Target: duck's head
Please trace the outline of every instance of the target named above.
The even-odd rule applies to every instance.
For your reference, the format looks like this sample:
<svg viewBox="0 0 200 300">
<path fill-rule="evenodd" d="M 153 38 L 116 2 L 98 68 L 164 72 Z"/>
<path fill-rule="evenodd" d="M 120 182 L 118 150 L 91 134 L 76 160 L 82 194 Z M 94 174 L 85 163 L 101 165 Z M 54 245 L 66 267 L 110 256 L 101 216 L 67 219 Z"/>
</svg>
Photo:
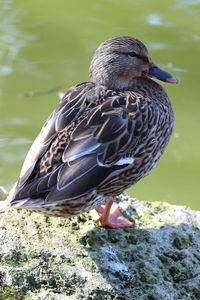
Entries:
<svg viewBox="0 0 200 300">
<path fill-rule="evenodd" d="M 137 39 L 132 37 L 126 37 L 116 37 L 109 39 L 101 44 L 97 49 L 91 63 L 90 68 L 90 79 L 97 84 L 106 86 L 107 88 L 114 89 L 130 89 L 133 85 L 134 79 L 140 77 L 154 77 L 162 81 L 170 83 L 178 83 L 177 79 L 172 76 L 159 68 L 154 64 L 149 55 L 147 49 L 143 43 Z"/>
</svg>

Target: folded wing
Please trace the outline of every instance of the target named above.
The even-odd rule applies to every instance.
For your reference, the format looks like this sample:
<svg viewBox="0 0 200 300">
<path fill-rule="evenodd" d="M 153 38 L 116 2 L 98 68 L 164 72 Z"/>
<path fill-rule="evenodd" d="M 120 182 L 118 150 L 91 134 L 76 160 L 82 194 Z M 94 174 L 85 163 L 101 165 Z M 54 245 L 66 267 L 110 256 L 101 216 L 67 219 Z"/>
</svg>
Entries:
<svg viewBox="0 0 200 300">
<path fill-rule="evenodd" d="M 22 170 L 22 174 L 17 186 L 15 195 L 11 201 L 11 205 L 19 205 L 19 201 L 23 199 L 27 199 L 23 206 L 34 206 L 34 202 L 38 205 L 49 206 L 55 202 L 66 200 L 77 199 L 97 188 L 99 184 L 106 179 L 109 174 L 117 170 L 123 169 L 128 164 L 134 163 L 130 150 L 136 145 L 143 127 L 143 120 L 139 114 L 133 118 L 133 112 L 129 109 L 130 103 L 130 95 L 115 92 L 110 97 L 110 91 L 101 92 L 99 97 L 95 94 L 94 100 L 88 99 L 87 94 L 91 95 L 91 86 L 86 85 L 86 90 L 79 86 L 79 92 L 72 90 L 68 92 L 59 106 L 49 119 L 31 148 Z M 67 140 L 63 149 L 61 160 L 52 167 L 51 171 L 41 176 L 38 173 L 39 164 L 42 157 L 48 153 L 51 149 L 52 142 L 58 137 L 61 132 L 68 131 L 70 127 L 70 139 Z M 138 101 L 137 97 L 131 97 L 132 104 Z"/>
</svg>

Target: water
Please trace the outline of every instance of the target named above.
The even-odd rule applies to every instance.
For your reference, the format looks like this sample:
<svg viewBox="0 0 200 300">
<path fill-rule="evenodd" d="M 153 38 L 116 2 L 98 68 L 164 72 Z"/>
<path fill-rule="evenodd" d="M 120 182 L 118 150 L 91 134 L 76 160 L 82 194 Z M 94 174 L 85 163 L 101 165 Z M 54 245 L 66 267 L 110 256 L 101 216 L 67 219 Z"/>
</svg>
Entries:
<svg viewBox="0 0 200 300">
<path fill-rule="evenodd" d="M 176 121 L 174 133 L 169 146 L 157 168 L 151 174 L 128 191 L 132 195 L 140 199 L 153 200 L 162 200 L 172 203 L 188 205 L 194 209 L 200 209 L 199 192 L 200 177 L 199 173 L 200 157 L 200 129 L 199 73 L 200 33 L 200 1 L 182 0 L 154 1 L 110 0 L 94 1 L 90 0 L 64 1 L 33 0 L 25 1 L 0 0 L 0 7 L 0 158 L 0 185 L 10 188 L 18 176 L 24 158 L 31 144 L 47 117 L 55 107 L 58 101 L 57 93 L 35 97 L 25 97 L 26 91 L 44 91 L 62 84 L 65 91 L 71 86 L 88 78 L 88 67 L 95 48 L 99 43 L 112 36 L 123 35 L 130 35 L 138 37 L 146 44 L 154 61 L 180 79 L 180 85 L 164 85 L 172 101 Z"/>
</svg>

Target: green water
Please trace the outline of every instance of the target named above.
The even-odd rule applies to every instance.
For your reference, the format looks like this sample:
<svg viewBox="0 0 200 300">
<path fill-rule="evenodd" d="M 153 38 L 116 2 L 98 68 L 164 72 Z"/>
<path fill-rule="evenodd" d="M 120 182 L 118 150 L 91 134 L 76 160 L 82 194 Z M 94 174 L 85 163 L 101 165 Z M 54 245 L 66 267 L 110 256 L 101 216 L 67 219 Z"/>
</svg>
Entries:
<svg viewBox="0 0 200 300">
<path fill-rule="evenodd" d="M 24 97 L 25 92 L 47 90 L 61 84 L 65 85 L 61 89 L 66 90 L 71 86 L 88 78 L 88 67 L 95 48 L 99 43 L 112 36 L 121 35 L 129 35 L 138 37 L 146 44 L 153 59 L 157 63 L 180 80 L 180 85 L 164 85 L 172 101 L 176 121 L 174 133 L 169 146 L 158 166 L 151 174 L 127 192 L 140 199 L 153 200 L 161 200 L 179 204 L 185 204 L 195 209 L 200 209 L 199 193 L 200 179 L 200 131 L 199 68 L 200 38 L 200 0 L 137 1 L 129 0 L 103 0 L 99 1 L 91 0 L 60 1 L 38 0 L 19 1 L 1 0 L 0 5 L 0 185 L 10 188 L 18 176 L 24 158 L 31 144 L 47 117 L 57 104 L 58 100 L 57 93 L 35 97 Z"/>
</svg>

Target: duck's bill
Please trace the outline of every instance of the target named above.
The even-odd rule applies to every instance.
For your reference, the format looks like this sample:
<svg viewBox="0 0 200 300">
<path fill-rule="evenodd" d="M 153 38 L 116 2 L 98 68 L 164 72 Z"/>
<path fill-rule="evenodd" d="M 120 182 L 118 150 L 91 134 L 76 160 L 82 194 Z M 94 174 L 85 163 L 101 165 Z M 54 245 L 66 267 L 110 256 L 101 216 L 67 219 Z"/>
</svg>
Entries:
<svg viewBox="0 0 200 300">
<path fill-rule="evenodd" d="M 172 83 L 178 83 L 178 80 L 170 74 L 164 71 L 155 65 L 153 66 L 149 69 L 149 73 L 148 73 L 149 75 L 158 79 L 165 82 Z"/>
</svg>

